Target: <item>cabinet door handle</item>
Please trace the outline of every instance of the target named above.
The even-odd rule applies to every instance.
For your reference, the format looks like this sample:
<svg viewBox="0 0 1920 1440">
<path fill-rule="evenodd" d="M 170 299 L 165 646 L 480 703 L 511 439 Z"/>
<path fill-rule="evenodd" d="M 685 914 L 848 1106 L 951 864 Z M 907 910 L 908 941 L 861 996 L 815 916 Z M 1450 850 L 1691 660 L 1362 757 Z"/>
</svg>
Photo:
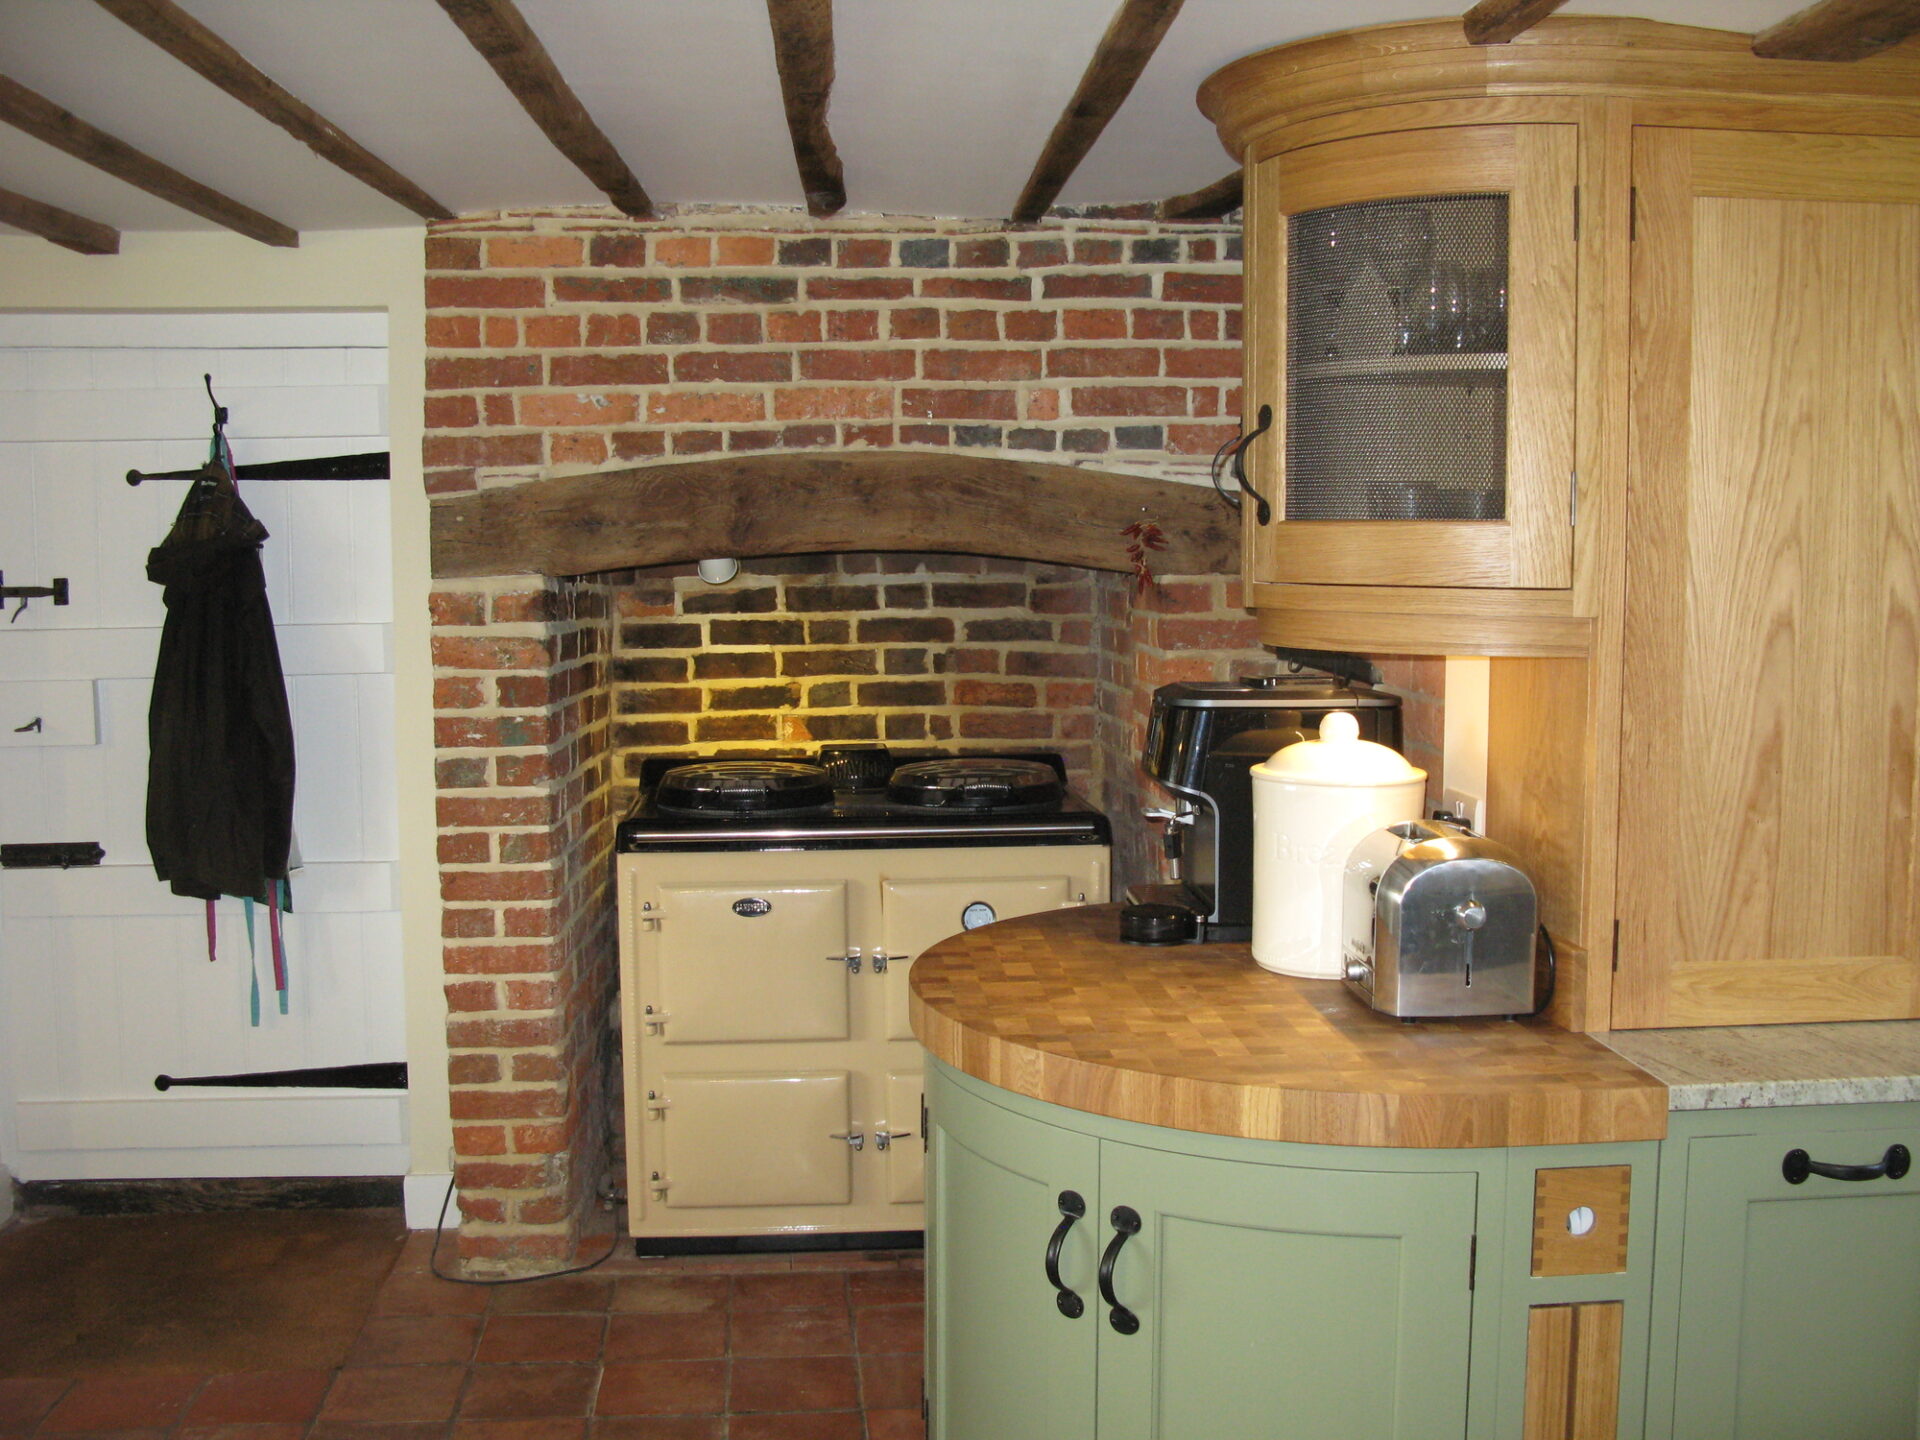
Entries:
<svg viewBox="0 0 1920 1440">
<path fill-rule="evenodd" d="M 1062 1315 L 1070 1319 L 1078 1319 L 1084 1312 L 1084 1303 L 1080 1296 L 1063 1282 L 1059 1269 L 1059 1261 L 1066 1237 L 1076 1221 L 1084 1217 L 1087 1209 L 1083 1197 L 1075 1191 L 1063 1190 L 1057 1198 L 1058 1211 L 1062 1218 L 1052 1234 L 1045 1253 L 1045 1276 L 1056 1291 L 1056 1305 Z"/>
<path fill-rule="evenodd" d="M 1269 524 L 1272 517 L 1272 506 L 1247 480 L 1244 465 L 1244 454 L 1254 441 L 1271 428 L 1273 421 L 1272 406 L 1263 404 L 1258 411 L 1256 429 L 1229 443 L 1229 448 L 1216 461 L 1214 475 L 1215 488 L 1232 503 L 1235 509 L 1241 508 L 1239 495 L 1228 495 L 1219 484 L 1219 466 L 1230 461 L 1234 477 L 1240 489 L 1255 501 L 1255 512 L 1257 523 L 1262 526 Z"/>
<path fill-rule="evenodd" d="M 1862 1165 L 1840 1164 L 1813 1160 L 1803 1148 L 1788 1151 L 1782 1162 L 1782 1174 L 1789 1184 L 1803 1184 L 1810 1174 L 1843 1181 L 1867 1181 L 1883 1177 L 1897 1181 L 1909 1172 L 1911 1161 L 1910 1151 L 1904 1145 L 1892 1144 L 1879 1162 Z"/>
<path fill-rule="evenodd" d="M 1110 1216 L 1110 1222 L 1115 1233 L 1102 1255 L 1098 1270 L 1098 1282 L 1101 1295 L 1110 1308 L 1109 1323 L 1120 1334 L 1135 1334 L 1141 1326 L 1138 1316 L 1119 1301 L 1114 1289 L 1113 1274 L 1119 1253 L 1128 1238 L 1140 1232 L 1142 1223 L 1139 1213 L 1123 1205 L 1114 1208 Z"/>
</svg>

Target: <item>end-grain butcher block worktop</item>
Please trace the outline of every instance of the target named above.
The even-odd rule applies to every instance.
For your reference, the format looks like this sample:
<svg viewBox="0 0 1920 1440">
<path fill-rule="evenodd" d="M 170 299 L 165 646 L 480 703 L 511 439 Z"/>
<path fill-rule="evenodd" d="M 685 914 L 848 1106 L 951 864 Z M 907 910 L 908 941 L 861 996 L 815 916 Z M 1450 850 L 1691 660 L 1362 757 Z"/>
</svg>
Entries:
<svg viewBox="0 0 1920 1440">
<path fill-rule="evenodd" d="M 1330 1145 L 1445 1148 L 1578 1144 L 1659 1139 L 1666 1135 L 1668 1099 L 1664 1085 L 1588 1037 L 1536 1020 L 1435 1020 L 1409 1024 L 1370 1011 L 1338 981 L 1293 979 L 1258 968 L 1244 942 L 1149 948 L 1117 941 L 1118 905 L 1059 910 L 1000 922 L 944 940 L 923 953 L 911 971 L 912 1025 L 923 1046 L 945 1063 L 1003 1089 L 1093 1114 L 1217 1135 Z"/>
</svg>

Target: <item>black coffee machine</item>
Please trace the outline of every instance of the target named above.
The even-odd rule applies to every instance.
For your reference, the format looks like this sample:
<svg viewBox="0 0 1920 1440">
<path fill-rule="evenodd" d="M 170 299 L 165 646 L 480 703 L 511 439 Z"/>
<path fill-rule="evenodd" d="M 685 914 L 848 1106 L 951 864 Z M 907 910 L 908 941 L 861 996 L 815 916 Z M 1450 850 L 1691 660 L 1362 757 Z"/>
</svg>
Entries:
<svg viewBox="0 0 1920 1440">
<path fill-rule="evenodd" d="M 1181 682 L 1160 687 L 1155 693 L 1141 767 L 1175 797 L 1171 808 L 1148 808 L 1144 814 L 1165 825 L 1164 848 L 1174 863 L 1176 883 L 1132 886 L 1126 893 L 1130 903 L 1177 905 L 1196 914 L 1200 940 L 1250 939 L 1253 907 L 1253 828 L 1251 767 L 1289 743 L 1316 738 L 1321 719 L 1332 710 L 1350 710 L 1359 723 L 1359 738 L 1401 749 L 1401 717 L 1398 697 L 1362 683 L 1317 676 L 1260 675 L 1229 682 Z"/>
</svg>

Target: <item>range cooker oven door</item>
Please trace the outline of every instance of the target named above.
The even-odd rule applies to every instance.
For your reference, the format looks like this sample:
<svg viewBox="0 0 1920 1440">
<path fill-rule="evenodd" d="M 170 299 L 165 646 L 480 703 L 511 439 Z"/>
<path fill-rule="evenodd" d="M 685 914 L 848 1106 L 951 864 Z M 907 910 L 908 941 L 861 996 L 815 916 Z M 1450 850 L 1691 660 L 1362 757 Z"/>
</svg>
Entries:
<svg viewBox="0 0 1920 1440">
<path fill-rule="evenodd" d="M 832 1137 L 847 1132 L 850 1109 L 849 1076 L 844 1070 L 789 1073 L 667 1073 L 656 1082 L 672 1112 L 671 1123 L 661 1127 L 662 1182 L 656 1185 L 654 1199 L 671 1208 L 847 1205 L 852 1199 L 852 1150 Z"/>
<path fill-rule="evenodd" d="M 850 1034 L 848 884 L 843 880 L 760 884 L 682 884 L 661 886 L 657 992 L 664 1015 L 650 1026 L 665 1045 L 786 1040 L 841 1040 Z"/>
<path fill-rule="evenodd" d="M 885 977 L 886 1034 L 889 1039 L 911 1039 L 908 974 L 912 960 L 937 941 L 991 922 L 1088 902 L 1088 878 L 1065 873 L 916 879 L 896 873 L 883 878 L 881 886 L 881 943 L 888 962 Z M 934 857 L 932 865 L 949 874 L 954 867 L 953 852 L 925 851 L 913 856 L 915 863 Z M 1094 851 L 1103 864 L 1107 854 L 1103 847 L 1060 847 L 1060 852 L 1075 855 L 1082 850 Z M 890 867 L 897 871 L 910 863 L 903 853 Z"/>
</svg>

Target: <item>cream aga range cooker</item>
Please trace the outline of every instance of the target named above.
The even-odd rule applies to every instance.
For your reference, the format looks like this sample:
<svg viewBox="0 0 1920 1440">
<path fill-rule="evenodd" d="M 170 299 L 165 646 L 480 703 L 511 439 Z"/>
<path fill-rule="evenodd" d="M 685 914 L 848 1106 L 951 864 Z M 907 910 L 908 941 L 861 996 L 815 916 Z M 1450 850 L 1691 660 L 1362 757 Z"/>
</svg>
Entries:
<svg viewBox="0 0 1920 1440">
<path fill-rule="evenodd" d="M 936 940 L 1003 918 L 1108 899 L 1110 832 L 1107 820 L 1067 791 L 1058 755 L 965 756 L 829 745 L 810 763 L 787 760 L 647 760 L 639 805 L 617 828 L 630 1230 L 641 1251 L 867 1245 L 923 1228 L 922 1054 L 909 1029 L 907 969 Z"/>
</svg>

